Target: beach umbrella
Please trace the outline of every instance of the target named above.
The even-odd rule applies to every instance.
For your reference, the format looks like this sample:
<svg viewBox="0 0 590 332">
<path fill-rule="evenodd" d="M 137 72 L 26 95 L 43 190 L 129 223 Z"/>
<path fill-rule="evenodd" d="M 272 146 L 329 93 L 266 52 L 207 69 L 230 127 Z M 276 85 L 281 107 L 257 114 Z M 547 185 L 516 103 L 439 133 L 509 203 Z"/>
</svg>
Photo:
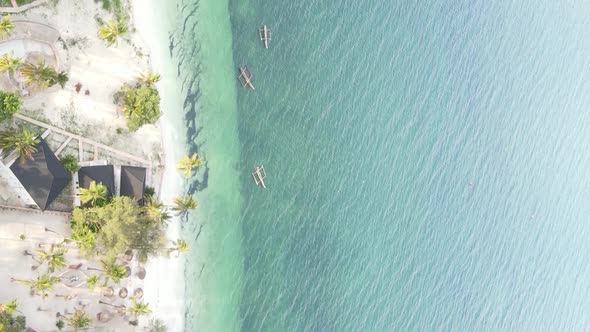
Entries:
<svg viewBox="0 0 590 332">
<path fill-rule="evenodd" d="M 140 280 L 142 280 L 144 279 L 146 275 L 146 271 L 145 268 L 140 266 L 138 269 L 138 273 L 137 271 L 136 275 Z"/>
<path fill-rule="evenodd" d="M 127 249 L 129 250 L 125 251 L 124 256 L 124 260 L 129 261 L 131 261 L 133 259 L 134 255 L 132 250 L 131 249 Z"/>
<path fill-rule="evenodd" d="M 114 289 L 111 287 L 105 287 L 107 288 L 103 288 L 102 291 L 103 296 L 110 298 L 114 295 Z"/>
<path fill-rule="evenodd" d="M 125 298 L 128 296 L 128 292 L 127 288 L 124 287 L 119 290 L 119 297 L 124 299 Z"/>
<path fill-rule="evenodd" d="M 136 288 L 138 289 L 135 289 L 134 293 L 134 297 L 139 300 L 140 299 L 142 298 L 144 294 L 142 289 L 140 288 Z"/>
<path fill-rule="evenodd" d="M 101 311 L 96 315 L 96 319 L 100 322 L 104 322 L 103 323 L 110 321 L 112 319 L 112 315 L 110 312 L 106 311 Z"/>
<path fill-rule="evenodd" d="M 129 266 L 125 266 L 125 277 L 129 277 L 131 274 L 131 268 Z"/>
</svg>

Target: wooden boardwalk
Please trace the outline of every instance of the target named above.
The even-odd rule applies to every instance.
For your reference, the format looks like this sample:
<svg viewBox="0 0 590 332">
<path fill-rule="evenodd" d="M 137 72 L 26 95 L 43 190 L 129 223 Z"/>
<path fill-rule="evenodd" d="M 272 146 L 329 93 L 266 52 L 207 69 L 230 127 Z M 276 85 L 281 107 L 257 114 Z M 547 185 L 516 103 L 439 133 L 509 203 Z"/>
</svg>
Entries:
<svg viewBox="0 0 590 332">
<path fill-rule="evenodd" d="M 67 138 L 56 151 L 56 155 L 60 153 L 72 140 L 78 140 L 79 157 L 80 161 L 84 161 L 83 148 L 85 144 L 94 147 L 94 160 L 98 160 L 98 153 L 99 149 L 103 150 L 120 158 L 145 165 L 149 168 L 151 168 L 151 162 L 147 160 L 128 153 L 124 151 L 116 149 L 76 134 L 71 133 L 64 130 L 48 124 L 17 113 L 14 117 L 38 126 L 47 129 L 44 134 L 46 137 L 49 133 L 47 130 L 66 136 Z"/>
</svg>

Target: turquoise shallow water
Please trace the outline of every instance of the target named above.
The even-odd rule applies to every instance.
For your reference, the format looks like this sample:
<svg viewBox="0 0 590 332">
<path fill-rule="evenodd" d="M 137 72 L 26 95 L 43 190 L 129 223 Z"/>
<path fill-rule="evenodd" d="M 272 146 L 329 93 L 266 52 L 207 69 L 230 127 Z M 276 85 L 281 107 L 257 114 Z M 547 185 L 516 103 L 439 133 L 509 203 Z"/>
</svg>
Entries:
<svg viewBox="0 0 590 332">
<path fill-rule="evenodd" d="M 219 136 L 236 138 L 215 140 L 205 132 L 195 139 L 207 155 L 227 162 L 209 169 L 210 178 L 218 176 L 223 189 L 216 190 L 212 179 L 200 194 L 206 202 L 222 199 L 223 205 L 203 206 L 207 260 L 193 264 L 205 274 L 193 274 L 204 292 L 189 312 L 198 326 L 199 316 L 207 331 L 279 331 L 582 330 L 590 327 L 590 271 L 589 176 L 590 71 L 589 4 L 581 0 L 562 4 L 547 0 L 493 1 L 419 1 L 231 0 L 218 19 L 231 21 L 231 59 L 223 62 L 222 79 L 213 91 L 233 91 L 237 108 L 205 103 L 201 125 L 205 128 L 211 124 Z M 242 90 L 235 81 L 235 65 L 246 62 L 253 72 L 256 91 Z M 249 172 L 261 162 L 268 169 L 267 191 L 254 186 Z M 270 49 L 264 50 L 256 31 L 263 21 L 274 30 Z M 225 46 L 229 41 L 218 40 L 202 46 L 226 60 Z M 201 11 L 213 2 L 201 0 Z"/>
</svg>

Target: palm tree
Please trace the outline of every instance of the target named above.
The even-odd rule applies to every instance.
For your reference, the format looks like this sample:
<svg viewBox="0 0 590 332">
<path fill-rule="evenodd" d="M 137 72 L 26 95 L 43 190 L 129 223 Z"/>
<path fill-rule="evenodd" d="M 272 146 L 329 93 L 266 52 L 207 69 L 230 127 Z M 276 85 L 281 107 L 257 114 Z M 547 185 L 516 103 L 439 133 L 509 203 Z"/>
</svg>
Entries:
<svg viewBox="0 0 590 332">
<path fill-rule="evenodd" d="M 169 254 L 176 251 L 180 254 L 181 253 L 185 253 L 189 251 L 189 247 L 187 242 L 181 239 L 176 240 L 178 241 L 172 241 L 172 243 L 174 246 L 173 248 L 169 248 Z"/>
<path fill-rule="evenodd" d="M 0 20 L 0 39 L 7 39 L 10 35 L 15 26 L 13 22 L 11 20 L 11 15 L 9 14 L 5 16 Z"/>
<path fill-rule="evenodd" d="M 117 46 L 118 42 L 118 38 L 121 37 L 127 33 L 127 27 L 124 22 L 119 20 L 116 21 L 112 20 L 106 22 L 103 26 L 99 27 L 99 38 L 107 42 L 107 48 L 113 45 Z"/>
<path fill-rule="evenodd" d="M 116 264 L 115 260 L 105 261 L 106 260 L 101 260 L 102 269 L 90 268 L 86 268 L 89 270 L 93 270 L 100 271 L 105 273 L 105 280 L 104 285 L 106 286 L 110 278 L 114 283 L 119 283 L 121 279 L 126 277 L 127 273 L 125 266 Z"/>
<path fill-rule="evenodd" d="M 132 300 L 132 306 L 128 308 L 127 307 L 127 312 L 131 313 L 135 318 L 139 317 L 137 316 L 146 315 L 152 312 L 149 308 L 149 304 L 147 303 L 142 303 L 137 301 L 135 297 L 133 297 Z"/>
<path fill-rule="evenodd" d="M 146 85 L 151 86 L 156 83 L 160 80 L 160 74 L 154 73 L 150 70 L 145 71 L 147 72 L 141 74 L 138 78 L 140 82 Z"/>
<path fill-rule="evenodd" d="M 144 196 L 146 204 L 142 208 L 145 213 L 150 219 L 161 223 L 165 226 L 167 226 L 167 222 L 171 219 L 171 216 L 165 208 L 163 203 L 154 196 Z"/>
<path fill-rule="evenodd" d="M 66 83 L 69 79 L 68 75 L 64 71 L 60 71 L 62 72 L 57 73 L 55 77 L 55 83 L 59 84 L 62 89 L 64 88 Z"/>
<path fill-rule="evenodd" d="M 48 266 L 48 271 L 52 273 L 57 269 L 59 270 L 65 267 L 66 263 L 64 255 L 68 250 L 60 246 L 51 245 L 49 252 L 38 250 L 36 251 L 37 255 L 36 261 L 41 265 L 46 261 Z M 57 250 L 54 249 L 57 248 Z"/>
<path fill-rule="evenodd" d="M 15 150 L 20 160 L 21 164 L 24 164 L 27 159 L 32 161 L 33 157 L 33 153 L 37 151 L 36 145 L 40 142 L 39 138 L 25 127 L 19 127 L 18 130 L 13 128 L 2 132 L 0 132 L 0 149 L 9 150 Z"/>
<path fill-rule="evenodd" d="M 37 279 L 26 280 L 22 280 L 13 278 L 11 278 L 11 282 L 15 281 L 21 284 L 30 286 L 32 294 L 41 296 L 45 299 L 48 295 L 48 292 L 53 290 L 53 286 L 59 282 L 60 282 L 60 278 L 52 276 L 49 274 L 43 274 L 45 275 L 38 276 Z"/>
<path fill-rule="evenodd" d="M 11 52 L 3 54 L 0 58 L 0 73 L 9 72 L 10 74 L 14 74 L 15 73 L 19 66 L 23 65 L 24 62 L 19 58 L 14 56 L 13 52 L 11 50 Z"/>
<path fill-rule="evenodd" d="M 152 332 L 166 332 L 167 330 L 167 328 L 165 324 L 162 320 L 158 319 L 157 319 L 150 321 L 149 331 Z"/>
<path fill-rule="evenodd" d="M 14 314 L 17 310 L 17 303 L 16 299 L 15 299 L 11 301 L 3 304 L 0 304 L 0 312 L 2 312 L 6 313 L 10 315 Z"/>
<path fill-rule="evenodd" d="M 54 68 L 50 66 L 47 66 L 42 58 L 38 58 L 37 64 L 30 63 L 28 62 L 23 65 L 20 71 L 21 75 L 25 78 L 25 84 L 28 85 L 40 88 L 47 88 L 52 86 L 56 84 L 58 75 Z"/>
<path fill-rule="evenodd" d="M 95 274 L 90 275 L 92 276 L 86 277 L 85 281 L 91 291 L 93 291 L 95 287 L 99 280 L 99 277 Z"/>
<path fill-rule="evenodd" d="M 188 195 L 182 196 L 178 196 L 173 199 L 174 205 L 173 210 L 178 212 L 178 214 L 184 214 L 190 210 L 194 209 L 198 206 L 198 202 L 190 195 L 186 194 Z"/>
<path fill-rule="evenodd" d="M 81 251 L 86 254 L 90 254 L 95 247 L 96 243 L 96 233 L 91 230 L 88 226 L 76 224 L 72 229 L 72 238 L 76 243 L 76 244 Z"/>
<path fill-rule="evenodd" d="M 196 153 L 193 153 L 192 156 L 186 156 L 179 161 L 177 167 L 178 170 L 181 170 L 186 177 L 191 177 L 193 168 L 196 168 L 203 164 L 202 158 L 201 160 Z"/>
<path fill-rule="evenodd" d="M 57 314 L 58 318 L 63 318 L 67 323 L 70 326 L 76 331 L 89 327 L 93 322 L 91 318 L 87 316 L 85 311 L 81 309 L 76 309 L 75 312 L 68 317 L 63 315 L 58 312 Z"/>
<path fill-rule="evenodd" d="M 96 183 L 95 181 L 91 181 L 88 188 L 80 188 L 80 201 L 84 204 L 91 203 L 92 206 L 103 206 L 107 203 L 108 192 L 107 188 L 101 183 Z"/>
</svg>

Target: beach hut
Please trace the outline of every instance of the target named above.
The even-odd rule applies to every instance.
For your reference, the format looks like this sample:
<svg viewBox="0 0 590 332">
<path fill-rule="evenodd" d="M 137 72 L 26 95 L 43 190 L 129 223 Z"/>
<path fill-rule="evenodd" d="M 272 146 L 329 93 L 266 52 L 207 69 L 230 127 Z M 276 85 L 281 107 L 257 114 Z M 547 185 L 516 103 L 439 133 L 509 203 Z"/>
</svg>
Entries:
<svg viewBox="0 0 590 332">
<path fill-rule="evenodd" d="M 139 205 L 144 205 L 145 184 L 146 176 L 146 169 L 142 167 L 126 166 L 121 166 L 120 187 L 120 196 L 127 196 L 136 200 Z"/>
<path fill-rule="evenodd" d="M 93 180 L 97 183 L 102 183 L 107 189 L 109 197 L 114 195 L 115 191 L 114 178 L 114 169 L 113 165 L 99 165 L 97 166 L 89 166 L 81 167 L 78 172 L 78 176 L 79 186 L 82 188 L 88 188 Z"/>
<path fill-rule="evenodd" d="M 26 160 L 24 164 L 16 160 L 10 167 L 10 169 L 41 210 L 46 210 L 49 206 L 68 184 L 71 180 L 71 175 L 66 170 L 44 140 L 40 138 L 40 142 L 36 146 L 36 151 L 33 155 L 33 160 Z"/>
</svg>

